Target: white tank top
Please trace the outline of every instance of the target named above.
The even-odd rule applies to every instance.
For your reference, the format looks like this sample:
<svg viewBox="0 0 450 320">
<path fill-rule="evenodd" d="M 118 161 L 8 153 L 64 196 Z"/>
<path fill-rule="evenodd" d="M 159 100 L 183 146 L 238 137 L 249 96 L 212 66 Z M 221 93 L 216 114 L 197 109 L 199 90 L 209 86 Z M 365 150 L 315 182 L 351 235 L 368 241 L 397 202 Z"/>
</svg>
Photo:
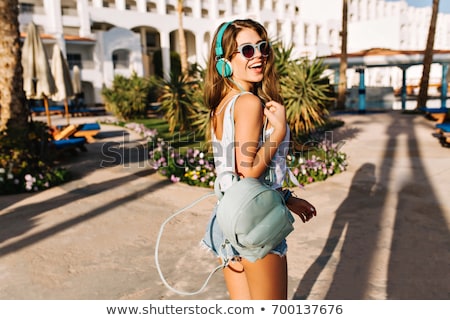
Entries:
<svg viewBox="0 0 450 320">
<path fill-rule="evenodd" d="M 244 92 L 233 97 L 224 110 L 223 127 L 222 139 L 218 140 L 213 129 L 212 132 L 212 143 L 216 174 L 218 177 L 222 172 L 229 171 L 236 171 L 232 166 L 232 155 L 234 142 L 233 129 L 233 124 L 234 118 L 231 111 L 233 105 L 241 94 L 252 94 L 249 92 Z M 283 140 L 272 159 L 272 162 L 271 166 L 273 170 L 272 188 L 276 189 L 282 187 L 286 177 L 287 171 L 286 156 L 289 149 L 290 133 L 289 127 L 287 126 L 286 134 Z M 222 180 L 220 184 L 222 192 L 232 185 L 231 176 L 226 175 Z M 266 131 L 266 140 L 273 131 L 273 128 Z M 263 143 L 262 134 L 260 140 L 260 145 Z"/>
</svg>

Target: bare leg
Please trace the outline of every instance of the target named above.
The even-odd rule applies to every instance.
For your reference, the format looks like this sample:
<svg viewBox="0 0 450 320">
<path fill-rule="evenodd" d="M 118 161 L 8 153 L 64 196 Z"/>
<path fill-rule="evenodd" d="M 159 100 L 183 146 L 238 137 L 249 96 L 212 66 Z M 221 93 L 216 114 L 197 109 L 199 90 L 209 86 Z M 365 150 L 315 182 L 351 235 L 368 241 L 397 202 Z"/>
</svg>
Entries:
<svg viewBox="0 0 450 320">
<path fill-rule="evenodd" d="M 286 256 L 281 257 L 275 254 L 268 254 L 262 259 L 260 259 L 253 263 L 243 259 L 242 261 L 247 279 L 248 285 L 252 299 L 259 300 L 287 300 L 287 260 Z"/>
<path fill-rule="evenodd" d="M 250 262 L 244 258 L 239 262 L 234 262 L 224 269 L 224 275 L 226 283 L 231 299 L 243 299 L 247 300 L 251 299 L 260 300 L 287 300 L 287 260 L 285 256 L 281 257 L 275 254 L 270 254 L 254 262 Z"/>
<path fill-rule="evenodd" d="M 246 274 L 242 265 L 240 262 L 231 262 L 227 267 L 223 269 L 224 276 L 226 284 L 230 297 L 230 299 L 235 300 L 250 300 L 251 298 L 250 291 L 248 286 Z"/>
</svg>

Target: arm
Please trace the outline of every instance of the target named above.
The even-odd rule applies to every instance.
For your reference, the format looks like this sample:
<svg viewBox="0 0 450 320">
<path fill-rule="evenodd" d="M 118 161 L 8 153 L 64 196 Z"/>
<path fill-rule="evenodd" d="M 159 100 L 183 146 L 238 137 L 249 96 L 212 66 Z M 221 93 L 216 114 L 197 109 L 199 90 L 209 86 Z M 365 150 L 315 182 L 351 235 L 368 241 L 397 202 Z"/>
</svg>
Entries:
<svg viewBox="0 0 450 320">
<path fill-rule="evenodd" d="M 280 144 L 281 144 L 286 133 L 286 120 L 284 107 L 280 104 L 272 101 L 266 104 L 266 109 L 262 107 L 261 102 L 258 97 L 251 95 L 243 95 L 236 101 L 234 117 L 235 121 L 236 162 L 238 174 L 247 177 L 259 178 L 266 169 Z M 260 135 L 262 131 L 263 119 L 264 114 L 268 119 L 270 126 L 274 128 L 274 131 L 261 147 L 258 147 Z"/>
<path fill-rule="evenodd" d="M 312 218 L 317 215 L 315 207 L 307 201 L 303 199 L 297 197 L 292 194 L 290 190 L 286 189 L 281 192 L 285 200 L 286 205 L 290 211 L 298 215 L 304 223 L 308 221 Z"/>
</svg>

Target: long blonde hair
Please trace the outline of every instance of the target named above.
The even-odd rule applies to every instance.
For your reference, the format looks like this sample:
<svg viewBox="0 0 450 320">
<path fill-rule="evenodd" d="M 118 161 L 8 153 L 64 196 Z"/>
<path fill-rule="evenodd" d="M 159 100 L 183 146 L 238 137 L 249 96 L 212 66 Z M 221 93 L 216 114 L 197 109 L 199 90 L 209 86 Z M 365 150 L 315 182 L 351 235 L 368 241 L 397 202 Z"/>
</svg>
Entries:
<svg viewBox="0 0 450 320">
<path fill-rule="evenodd" d="M 215 33 L 211 46 L 210 55 L 207 66 L 204 93 L 204 100 L 205 104 L 210 110 L 210 116 L 212 116 L 217 107 L 226 95 L 236 85 L 230 79 L 220 76 L 216 69 L 216 43 L 219 30 L 225 23 L 218 27 Z M 264 70 L 264 76 L 262 81 L 254 84 L 252 92 L 259 97 L 265 102 L 273 100 L 282 103 L 282 99 L 280 92 L 278 77 L 274 64 L 274 52 L 272 48 L 266 60 L 266 64 Z M 230 59 L 237 48 L 236 38 L 238 34 L 242 29 L 247 28 L 251 29 L 257 32 L 264 41 L 269 41 L 266 29 L 259 23 L 249 18 L 244 20 L 235 20 L 230 23 L 223 33 L 222 42 L 223 54 L 225 58 Z"/>
</svg>

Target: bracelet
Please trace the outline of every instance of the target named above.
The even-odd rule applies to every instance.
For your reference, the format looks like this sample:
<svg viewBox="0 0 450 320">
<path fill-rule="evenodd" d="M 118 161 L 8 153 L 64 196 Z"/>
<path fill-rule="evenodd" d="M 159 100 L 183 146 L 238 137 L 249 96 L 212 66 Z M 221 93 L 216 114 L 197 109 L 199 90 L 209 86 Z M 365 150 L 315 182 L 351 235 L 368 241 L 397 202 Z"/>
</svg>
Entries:
<svg viewBox="0 0 450 320">
<path fill-rule="evenodd" d="M 292 195 L 292 192 L 288 189 L 286 189 L 282 191 L 284 200 L 285 202 L 285 204 Z"/>
</svg>

